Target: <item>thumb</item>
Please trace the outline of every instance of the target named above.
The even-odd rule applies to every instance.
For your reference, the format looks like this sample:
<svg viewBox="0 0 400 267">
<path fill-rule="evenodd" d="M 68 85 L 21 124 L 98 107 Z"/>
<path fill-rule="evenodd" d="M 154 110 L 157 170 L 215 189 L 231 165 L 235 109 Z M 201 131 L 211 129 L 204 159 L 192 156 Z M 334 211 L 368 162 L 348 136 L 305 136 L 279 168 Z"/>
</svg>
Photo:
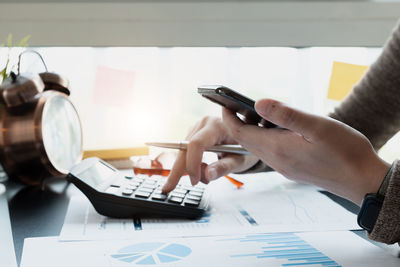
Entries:
<svg viewBox="0 0 400 267">
<path fill-rule="evenodd" d="M 206 180 L 211 181 L 235 171 L 236 168 L 237 170 L 238 165 L 241 165 L 243 161 L 242 156 L 238 155 L 231 155 L 224 157 L 217 161 L 207 166 L 205 172 Z"/>
<path fill-rule="evenodd" d="M 320 120 L 318 116 L 303 112 L 296 109 L 290 107 L 278 101 L 273 100 L 269 99 L 262 99 L 257 101 L 255 105 L 256 112 L 263 118 L 269 121 L 278 125 L 283 128 L 299 133 L 306 138 L 312 138 L 313 133 L 315 124 Z"/>
</svg>

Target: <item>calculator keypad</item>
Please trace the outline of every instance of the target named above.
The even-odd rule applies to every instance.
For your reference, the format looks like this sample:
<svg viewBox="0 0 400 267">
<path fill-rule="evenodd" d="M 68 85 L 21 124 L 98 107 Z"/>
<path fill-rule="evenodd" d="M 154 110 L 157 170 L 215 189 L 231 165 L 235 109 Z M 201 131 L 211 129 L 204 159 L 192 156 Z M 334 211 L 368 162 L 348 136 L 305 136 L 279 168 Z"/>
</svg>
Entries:
<svg viewBox="0 0 400 267">
<path fill-rule="evenodd" d="M 178 184 L 176 188 L 167 195 L 162 194 L 162 188 L 165 183 L 165 178 L 161 177 L 150 177 L 146 178 L 138 177 L 125 176 L 119 180 L 114 182 L 104 191 L 107 193 L 128 197 L 142 199 L 146 199 L 159 202 L 166 202 L 174 204 L 195 207 L 199 206 L 204 192 L 204 187 Z"/>
</svg>

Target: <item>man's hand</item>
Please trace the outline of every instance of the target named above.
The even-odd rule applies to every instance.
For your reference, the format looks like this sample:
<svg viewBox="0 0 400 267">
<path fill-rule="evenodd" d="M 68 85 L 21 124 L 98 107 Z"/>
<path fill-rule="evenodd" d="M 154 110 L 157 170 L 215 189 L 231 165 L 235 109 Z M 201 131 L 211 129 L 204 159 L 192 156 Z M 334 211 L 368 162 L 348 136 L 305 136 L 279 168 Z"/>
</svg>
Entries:
<svg viewBox="0 0 400 267">
<path fill-rule="evenodd" d="M 246 149 L 257 156 L 268 165 L 290 179 L 314 184 L 351 200 L 359 205 L 365 194 L 377 191 L 390 165 L 378 157 L 368 139 L 358 131 L 340 122 L 335 120 L 306 113 L 289 107 L 279 102 L 268 99 L 262 99 L 257 102 L 255 106 L 257 113 L 265 119 L 280 126 L 282 128 L 262 128 L 257 126 L 244 124 L 236 115 L 227 109 L 223 108 L 223 122 L 233 138 Z"/>
<path fill-rule="evenodd" d="M 258 161 L 258 158 L 251 156 L 244 156 L 232 154 L 225 154 L 217 161 L 209 165 L 202 163 L 203 152 L 209 147 L 219 144 L 236 144 L 235 140 L 230 136 L 228 131 L 220 118 L 210 117 L 205 117 L 193 127 L 186 138 L 189 142 L 187 149 L 187 151 L 180 151 L 166 183 L 162 189 L 163 193 L 167 193 L 174 189 L 182 176 L 186 172 L 189 174 L 191 182 L 194 185 L 201 181 L 206 184 L 215 179 L 232 172 L 236 172 L 248 169 Z"/>
</svg>

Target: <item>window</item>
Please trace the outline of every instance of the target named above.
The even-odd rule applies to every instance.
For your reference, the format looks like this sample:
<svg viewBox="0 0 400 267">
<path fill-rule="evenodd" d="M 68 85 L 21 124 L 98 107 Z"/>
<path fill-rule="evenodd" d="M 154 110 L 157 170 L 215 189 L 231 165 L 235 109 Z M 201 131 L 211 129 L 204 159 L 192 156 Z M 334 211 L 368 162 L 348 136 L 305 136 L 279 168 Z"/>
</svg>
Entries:
<svg viewBox="0 0 400 267">
<path fill-rule="evenodd" d="M 78 110 L 83 124 L 85 149 L 97 149 L 143 145 L 145 141 L 164 140 L 179 140 L 184 138 L 189 128 L 202 117 L 207 115 L 220 116 L 220 108 L 197 94 L 197 86 L 207 84 L 222 84 L 237 90 L 254 99 L 269 97 L 275 98 L 306 111 L 322 114 L 327 114 L 338 103 L 327 100 L 327 91 L 332 64 L 334 60 L 350 63 L 368 65 L 372 63 L 380 53 L 381 48 L 366 48 L 356 47 L 350 48 L 314 47 L 298 49 L 287 47 L 242 47 L 238 48 L 210 47 L 189 48 L 185 47 L 162 48 L 152 47 L 114 48 L 68 47 L 40 47 L 35 49 L 42 54 L 50 70 L 58 72 L 68 77 L 71 83 L 71 97 Z M 21 66 L 22 71 L 41 71 L 43 68 L 36 57 L 25 54 Z M 7 49 L 3 48 L 0 52 L 0 59 L 5 54 Z"/>
</svg>

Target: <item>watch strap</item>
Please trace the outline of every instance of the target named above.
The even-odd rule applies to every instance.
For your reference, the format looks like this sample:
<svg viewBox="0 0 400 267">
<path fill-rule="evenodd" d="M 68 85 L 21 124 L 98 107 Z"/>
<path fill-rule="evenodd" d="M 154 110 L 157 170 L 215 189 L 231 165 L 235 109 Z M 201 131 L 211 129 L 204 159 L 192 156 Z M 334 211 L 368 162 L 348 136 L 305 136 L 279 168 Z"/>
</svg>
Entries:
<svg viewBox="0 0 400 267">
<path fill-rule="evenodd" d="M 377 198 L 377 194 L 367 194 L 364 198 L 361 207 L 360 211 L 357 217 L 357 221 L 360 227 L 364 229 L 369 233 L 372 231 L 375 225 L 376 221 L 378 217 L 383 204 L 383 199 L 381 198 Z"/>
<path fill-rule="evenodd" d="M 371 233 L 375 225 L 380 212 L 382 208 L 386 193 L 389 183 L 391 175 L 394 169 L 394 163 L 393 163 L 386 174 L 379 188 L 377 193 L 370 193 L 366 194 L 363 200 L 357 219 L 359 226 Z"/>
</svg>

